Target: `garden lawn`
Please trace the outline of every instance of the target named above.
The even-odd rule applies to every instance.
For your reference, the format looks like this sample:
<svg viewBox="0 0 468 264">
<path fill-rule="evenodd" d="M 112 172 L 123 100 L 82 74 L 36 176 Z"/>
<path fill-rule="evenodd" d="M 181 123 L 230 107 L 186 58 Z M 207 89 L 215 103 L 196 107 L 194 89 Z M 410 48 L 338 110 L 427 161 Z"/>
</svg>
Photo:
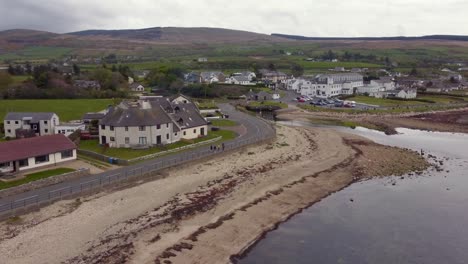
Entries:
<svg viewBox="0 0 468 264">
<path fill-rule="evenodd" d="M 122 148 L 105 148 L 100 146 L 98 140 L 84 140 L 80 142 L 79 148 L 85 150 L 91 151 L 97 153 L 111 157 L 127 160 L 149 155 L 154 154 L 165 151 L 186 146 L 197 143 L 210 140 L 221 136 L 222 138 L 218 143 L 233 139 L 238 135 L 234 132 L 226 130 L 221 130 L 219 131 L 210 131 L 208 136 L 192 140 L 182 140 L 178 142 L 158 147 L 151 147 L 153 148 L 139 150 Z"/>
<path fill-rule="evenodd" d="M 286 103 L 282 103 L 274 101 L 264 101 L 260 102 L 257 101 L 249 103 L 249 106 L 255 107 L 264 106 L 277 106 L 281 108 L 288 108 L 288 105 Z"/>
<path fill-rule="evenodd" d="M 79 120 L 86 112 L 98 112 L 107 108 L 107 106 L 115 104 L 113 99 L 44 99 L 42 100 L 0 100 L 0 118 L 3 120 L 7 112 L 53 112 L 57 114 L 61 121 Z"/>
<path fill-rule="evenodd" d="M 57 169 L 53 169 L 35 173 L 29 174 L 26 175 L 25 178 L 19 180 L 7 182 L 0 181 L 0 189 L 4 189 L 13 187 L 25 184 L 30 182 L 35 181 L 46 178 L 72 172 L 76 170 L 73 169 L 65 168 L 55 168 Z"/>
<path fill-rule="evenodd" d="M 225 119 L 213 119 L 212 121 L 211 119 L 211 124 L 214 126 L 225 127 L 236 126 L 239 124 L 231 120 Z"/>
</svg>

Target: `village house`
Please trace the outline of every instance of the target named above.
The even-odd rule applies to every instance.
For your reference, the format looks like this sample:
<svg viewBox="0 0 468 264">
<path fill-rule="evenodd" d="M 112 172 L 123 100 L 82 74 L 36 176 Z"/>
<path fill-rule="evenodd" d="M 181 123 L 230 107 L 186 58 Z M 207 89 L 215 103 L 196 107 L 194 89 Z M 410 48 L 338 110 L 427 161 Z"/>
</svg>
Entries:
<svg viewBox="0 0 468 264">
<path fill-rule="evenodd" d="M 58 134 L 56 135 L 51 135 L 21 139 L 0 143 L 0 174 L 12 174 L 31 169 L 47 166 L 54 166 L 63 162 L 76 160 L 77 156 L 76 151 L 76 145 L 64 135 Z"/>
<path fill-rule="evenodd" d="M 417 89 L 413 88 L 403 88 L 405 89 L 401 89 L 390 91 L 386 91 L 386 97 L 389 98 L 396 97 L 394 98 L 407 99 L 413 99 L 417 97 Z"/>
<path fill-rule="evenodd" d="M 129 85 L 131 91 L 136 92 L 143 92 L 145 89 L 145 87 L 139 83 L 135 82 L 133 82 L 133 83 Z"/>
<path fill-rule="evenodd" d="M 201 79 L 200 81 L 200 74 L 195 72 L 191 72 L 184 75 L 184 81 L 187 83 L 200 83 Z"/>
<path fill-rule="evenodd" d="M 99 140 L 101 145 L 105 145 L 116 148 L 145 148 L 159 145 L 163 145 L 177 142 L 183 139 L 194 139 L 208 135 L 208 127 L 207 122 L 201 115 L 196 105 L 190 101 L 184 96 L 179 95 L 171 100 L 165 97 L 134 101 L 124 101 L 119 106 L 110 108 L 109 111 L 99 124 Z"/>
<path fill-rule="evenodd" d="M 73 83 L 74 87 L 84 89 L 100 90 L 101 88 L 101 86 L 98 81 L 84 80 L 75 80 Z"/>
<path fill-rule="evenodd" d="M 54 113 L 43 113 L 39 112 L 35 113 L 19 112 L 10 112 L 5 116 L 4 121 L 5 137 L 13 138 L 17 138 L 17 132 L 22 131 L 22 130 L 31 132 L 31 134 L 38 136 L 48 135 L 52 135 L 54 132 L 55 126 L 59 124 L 59 117 Z"/>
<path fill-rule="evenodd" d="M 200 83 L 205 83 L 209 84 L 214 83 L 224 83 L 226 80 L 226 76 L 221 72 L 201 72 L 200 75 Z"/>
<path fill-rule="evenodd" d="M 275 83 L 277 83 L 286 80 L 288 77 L 285 73 L 277 71 L 272 71 L 265 69 L 264 69 L 259 70 L 259 71 L 262 77 L 261 79 L 264 81 Z"/>
<path fill-rule="evenodd" d="M 204 57 L 200 57 L 196 60 L 199 62 L 208 62 L 208 58 Z"/>
</svg>

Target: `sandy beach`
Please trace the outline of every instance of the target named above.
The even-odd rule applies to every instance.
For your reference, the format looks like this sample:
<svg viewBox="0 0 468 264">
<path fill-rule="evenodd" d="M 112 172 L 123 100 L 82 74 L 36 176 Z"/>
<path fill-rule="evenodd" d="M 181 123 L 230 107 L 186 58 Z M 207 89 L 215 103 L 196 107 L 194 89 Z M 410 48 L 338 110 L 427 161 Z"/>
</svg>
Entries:
<svg viewBox="0 0 468 264">
<path fill-rule="evenodd" d="M 63 201 L 29 214 L 0 223 L 0 251 L 3 263 L 228 263 L 279 223 L 332 193 L 338 191 L 354 182 L 368 178 L 402 174 L 412 171 L 422 171 L 429 166 L 425 159 L 411 151 L 379 145 L 359 137 L 340 133 L 330 129 L 313 129 L 278 126 L 276 140 L 270 143 L 249 147 L 240 151 L 228 153 L 199 164 L 191 164 L 160 172 L 168 176 L 161 180 L 142 183 L 131 188 L 104 193 L 71 201 Z"/>
</svg>

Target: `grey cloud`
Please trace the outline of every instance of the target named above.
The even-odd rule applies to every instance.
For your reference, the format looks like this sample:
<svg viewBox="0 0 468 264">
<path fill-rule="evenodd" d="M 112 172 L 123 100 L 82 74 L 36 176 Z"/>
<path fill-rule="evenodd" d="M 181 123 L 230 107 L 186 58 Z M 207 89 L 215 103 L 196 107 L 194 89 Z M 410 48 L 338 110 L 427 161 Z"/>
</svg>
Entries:
<svg viewBox="0 0 468 264">
<path fill-rule="evenodd" d="M 89 29 L 139 28 L 160 26 L 209 27 L 221 27 L 253 31 L 264 33 L 281 33 L 314 36 L 382 36 L 406 34 L 411 35 L 444 34 L 468 34 L 468 28 L 464 27 L 468 22 L 468 17 L 464 13 L 468 8 L 468 0 L 448 0 L 442 1 L 430 0 L 384 0 L 380 1 L 370 0 L 289 0 L 271 0 L 260 3 L 250 0 L 223 1 L 217 0 L 173 0 L 169 1 L 153 0 L 58 0 L 0 0 L 0 30 L 16 28 L 27 28 L 61 33 Z"/>
</svg>

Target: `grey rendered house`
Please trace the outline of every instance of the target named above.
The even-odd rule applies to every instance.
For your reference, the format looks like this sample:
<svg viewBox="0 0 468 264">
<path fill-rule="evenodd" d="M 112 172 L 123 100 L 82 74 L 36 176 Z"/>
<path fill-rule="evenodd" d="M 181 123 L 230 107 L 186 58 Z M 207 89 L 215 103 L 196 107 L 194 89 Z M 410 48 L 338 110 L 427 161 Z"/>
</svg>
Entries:
<svg viewBox="0 0 468 264">
<path fill-rule="evenodd" d="M 28 131 L 32 134 L 39 136 L 50 135 L 54 134 L 55 126 L 59 125 L 59 117 L 54 113 L 38 112 L 34 113 L 20 112 L 11 112 L 6 115 L 4 119 L 5 137 L 16 138 L 18 133 L 16 132 L 24 131 Z"/>
<path fill-rule="evenodd" d="M 158 145 L 164 145 L 180 141 L 182 139 L 193 139 L 206 136 L 208 132 L 208 127 L 207 122 L 201 115 L 196 105 L 189 101 L 170 100 L 169 98 L 155 98 L 135 101 L 124 101 L 119 106 L 111 108 L 104 118 L 100 120 L 99 127 L 99 141 L 101 145 L 105 145 L 116 148 L 129 148 L 150 147 Z"/>
</svg>

